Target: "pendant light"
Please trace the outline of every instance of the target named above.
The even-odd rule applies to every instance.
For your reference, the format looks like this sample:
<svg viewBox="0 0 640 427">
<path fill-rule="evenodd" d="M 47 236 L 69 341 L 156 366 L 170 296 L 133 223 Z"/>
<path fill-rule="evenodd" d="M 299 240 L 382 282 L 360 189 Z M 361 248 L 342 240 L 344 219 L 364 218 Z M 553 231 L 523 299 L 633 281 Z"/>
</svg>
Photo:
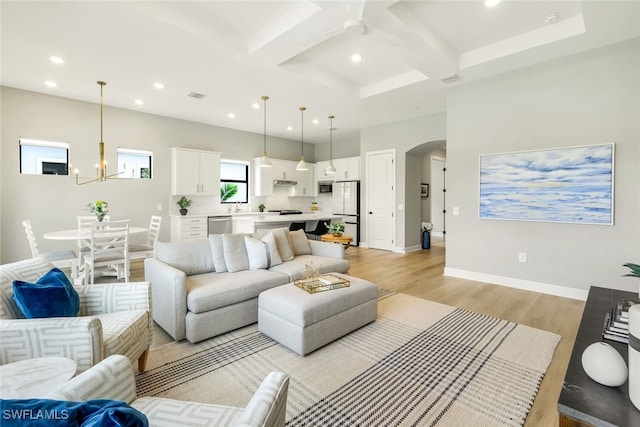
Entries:
<svg viewBox="0 0 640 427">
<path fill-rule="evenodd" d="M 103 129 L 103 87 L 107 84 L 101 80 L 96 83 L 100 86 L 100 131 L 99 154 L 99 162 L 95 165 L 96 171 L 96 179 L 89 178 L 88 181 L 80 182 L 79 171 L 76 167 L 74 171 L 76 183 L 78 185 L 82 185 L 93 182 L 102 182 L 121 174 L 117 173 L 111 175 L 107 175 L 107 165 L 104 154 Z"/>
<path fill-rule="evenodd" d="M 273 167 L 267 155 L 266 143 L 267 137 L 266 131 L 267 111 L 266 105 L 269 98 L 268 96 L 262 96 L 261 100 L 262 99 L 264 103 L 264 132 L 263 155 L 260 159 L 258 163 L 258 167 Z"/>
<path fill-rule="evenodd" d="M 335 116 L 331 115 L 327 117 L 330 119 L 330 157 L 329 164 L 325 170 L 325 174 L 330 175 L 336 174 L 336 170 L 334 164 L 333 166 L 332 157 L 332 143 L 333 121 L 334 117 Z"/>
<path fill-rule="evenodd" d="M 301 156 L 300 160 L 296 167 L 296 170 L 301 171 L 306 171 L 308 170 L 308 166 L 304 159 L 304 139 L 303 141 L 304 133 L 304 111 L 307 109 L 304 107 L 300 107 L 301 115 L 302 116 L 301 121 L 301 148 L 302 146 Z"/>
</svg>

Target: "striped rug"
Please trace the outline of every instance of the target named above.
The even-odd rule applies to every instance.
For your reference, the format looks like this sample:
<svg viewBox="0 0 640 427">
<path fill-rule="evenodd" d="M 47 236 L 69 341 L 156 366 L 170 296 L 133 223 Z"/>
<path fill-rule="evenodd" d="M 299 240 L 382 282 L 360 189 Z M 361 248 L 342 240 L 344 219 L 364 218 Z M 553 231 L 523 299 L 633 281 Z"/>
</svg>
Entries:
<svg viewBox="0 0 640 427">
<path fill-rule="evenodd" d="M 287 426 L 432 426 L 519 426 L 523 424 L 560 337 L 554 334 L 495 318 L 400 294 L 381 294 L 378 320 L 304 357 L 299 356 L 258 332 L 255 325 L 194 345 L 184 342 L 168 344 L 151 350 L 148 371 L 137 375 L 138 396 L 149 395 L 243 407 L 267 373 L 274 370 L 286 371 L 290 377 L 287 413 Z"/>
</svg>

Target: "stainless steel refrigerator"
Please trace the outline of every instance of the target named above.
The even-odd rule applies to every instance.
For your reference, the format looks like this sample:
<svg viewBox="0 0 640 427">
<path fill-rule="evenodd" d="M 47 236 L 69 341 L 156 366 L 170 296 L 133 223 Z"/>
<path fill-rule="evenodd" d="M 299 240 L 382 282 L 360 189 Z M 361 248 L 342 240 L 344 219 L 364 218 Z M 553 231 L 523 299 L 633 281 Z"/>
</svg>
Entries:
<svg viewBox="0 0 640 427">
<path fill-rule="evenodd" d="M 332 213 L 335 215 L 341 215 L 345 224 L 345 229 L 344 234 L 353 237 L 353 245 L 359 245 L 360 237 L 360 181 L 338 181 L 333 183 L 332 194 Z"/>
</svg>

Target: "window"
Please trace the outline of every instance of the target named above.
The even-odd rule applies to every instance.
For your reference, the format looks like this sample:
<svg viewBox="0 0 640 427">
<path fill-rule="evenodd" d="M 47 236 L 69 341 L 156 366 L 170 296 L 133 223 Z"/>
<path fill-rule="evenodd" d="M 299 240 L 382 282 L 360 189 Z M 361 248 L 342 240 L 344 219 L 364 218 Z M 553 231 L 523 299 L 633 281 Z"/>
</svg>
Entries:
<svg viewBox="0 0 640 427">
<path fill-rule="evenodd" d="M 221 203 L 233 203 L 237 202 L 244 203 L 248 203 L 248 171 L 249 167 L 248 163 L 223 160 L 221 161 L 220 180 L 220 185 Z"/>
<path fill-rule="evenodd" d="M 148 151 L 122 148 L 117 148 L 118 177 L 123 178 L 146 179 L 152 179 L 152 152 Z"/>
<path fill-rule="evenodd" d="M 26 174 L 59 175 L 69 175 L 69 143 L 57 142 L 24 138 L 19 138 L 20 152 L 20 174 Z"/>
</svg>

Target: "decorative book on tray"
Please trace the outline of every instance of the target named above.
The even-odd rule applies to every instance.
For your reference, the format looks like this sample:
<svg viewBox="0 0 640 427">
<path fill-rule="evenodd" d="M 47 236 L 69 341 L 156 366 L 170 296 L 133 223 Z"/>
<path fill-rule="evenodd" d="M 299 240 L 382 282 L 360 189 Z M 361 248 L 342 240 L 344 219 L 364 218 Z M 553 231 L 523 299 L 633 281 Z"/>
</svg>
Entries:
<svg viewBox="0 0 640 427">
<path fill-rule="evenodd" d="M 629 307 L 637 303 L 636 301 L 628 300 L 620 300 L 612 309 L 611 312 L 606 313 L 602 334 L 604 338 L 615 341 L 625 343 L 629 343 L 628 312 Z"/>
</svg>

